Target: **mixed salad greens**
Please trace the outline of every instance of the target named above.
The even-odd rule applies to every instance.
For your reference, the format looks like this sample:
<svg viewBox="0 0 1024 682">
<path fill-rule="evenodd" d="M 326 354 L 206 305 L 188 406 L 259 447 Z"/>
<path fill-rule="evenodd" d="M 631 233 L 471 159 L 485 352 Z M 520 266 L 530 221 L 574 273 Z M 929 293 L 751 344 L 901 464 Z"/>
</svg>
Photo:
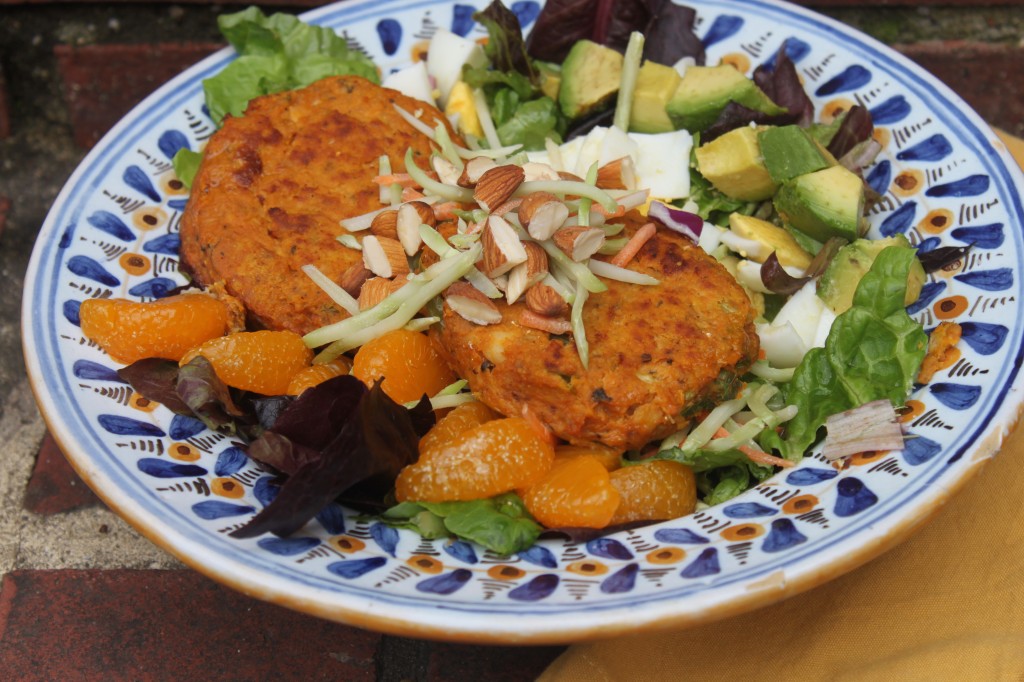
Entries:
<svg viewBox="0 0 1024 682">
<path fill-rule="evenodd" d="M 913 386 L 928 345 L 928 335 L 905 311 L 928 271 L 961 256 L 962 252 L 933 254 L 925 267 L 903 237 L 867 244 L 864 213 L 875 197 L 859 175 L 880 150 L 868 112 L 860 106 L 821 123 L 784 48 L 747 78 L 728 65 L 705 66 L 704 46 L 693 32 L 694 11 L 665 0 L 549 0 L 525 41 L 515 15 L 497 1 L 473 16 L 489 32 L 482 59 L 465 57 L 447 94 L 447 106 L 471 148 L 511 146 L 534 152 L 518 161 L 585 156 L 586 142 L 607 146 L 617 133 L 603 124 L 618 122 L 622 133 L 634 119 L 628 110 L 653 96 L 663 109 L 645 135 L 686 135 L 685 155 L 671 159 L 677 173 L 689 175 L 686 196 L 655 196 L 643 209 L 663 226 L 686 234 L 733 272 L 758 306 L 764 359 L 755 364 L 738 399 L 708 409 L 702 422 L 641 453 L 625 453 L 624 466 L 652 457 L 682 462 L 696 472 L 701 502 L 712 506 L 731 498 L 805 455 L 833 416 L 883 399 L 889 402 L 881 417 L 891 425 Z M 351 377 L 338 377 L 292 398 L 243 395 L 224 386 L 201 357 L 179 370 L 173 362 L 146 359 L 121 372 L 145 396 L 249 441 L 249 455 L 287 476 L 273 502 L 233 536 L 290 535 L 337 499 L 431 538 L 455 535 L 507 554 L 530 546 L 542 531 L 514 493 L 472 502 L 388 504 L 387 494 L 401 468 L 417 459 L 416 442 L 435 422 L 428 397 L 409 409 Z M 252 8 L 219 18 L 221 29 L 241 56 L 204 85 L 211 118 L 242 115 L 250 98 L 304 85 L 331 74 L 357 74 L 379 82 L 374 64 L 330 30 Z M 587 75 L 569 65 L 573 50 L 608 50 L 618 67 L 612 91 L 597 95 L 587 90 L 605 86 L 570 81 Z M 743 146 L 772 147 L 764 131 L 782 131 L 783 147 L 803 146 L 804 156 L 747 154 Z M 708 78 L 716 97 L 692 96 L 671 104 L 689 78 Z M 200 156 L 183 149 L 175 158 L 176 173 L 190 183 Z M 474 135 L 481 118 L 488 120 L 489 134 Z M 853 206 L 835 207 L 846 191 Z M 827 302 L 820 294 L 823 287 L 834 292 Z M 765 458 L 751 457 L 754 442 Z M 649 62 L 657 77 L 641 71 Z"/>
</svg>

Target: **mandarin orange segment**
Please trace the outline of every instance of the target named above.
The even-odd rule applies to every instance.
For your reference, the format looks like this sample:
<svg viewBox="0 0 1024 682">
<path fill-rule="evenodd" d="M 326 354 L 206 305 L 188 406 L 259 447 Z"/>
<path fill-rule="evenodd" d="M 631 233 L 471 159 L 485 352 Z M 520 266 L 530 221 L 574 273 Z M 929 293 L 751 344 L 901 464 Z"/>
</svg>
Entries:
<svg viewBox="0 0 1024 682">
<path fill-rule="evenodd" d="M 226 305 L 212 296 L 204 294 L 181 294 L 143 303 L 124 299 L 88 299 L 82 302 L 80 309 L 80 323 L 83 334 L 96 343 L 114 360 L 127 364 L 146 358 L 160 358 L 178 361 L 190 349 L 210 339 L 224 335 L 229 329 L 229 311 Z"/>
<path fill-rule="evenodd" d="M 290 379 L 286 393 L 290 395 L 299 395 L 305 390 L 337 376 L 347 375 L 351 371 L 352 363 L 351 359 L 345 356 L 341 356 L 327 363 L 314 364 L 301 369 Z"/>
<path fill-rule="evenodd" d="M 303 342 L 299 335 L 289 331 L 258 331 L 254 332 L 239 332 L 204 342 L 184 355 L 179 364 L 184 365 L 200 354 L 209 360 L 219 378 L 229 386 L 266 395 L 281 395 L 287 391 L 291 378 L 299 371 L 311 364 L 313 353 Z"/>
<path fill-rule="evenodd" d="M 679 517 L 693 512 L 696 504 L 696 484 L 692 469 L 677 462 L 665 460 L 657 460 L 638 465 L 625 467 L 610 473 L 611 484 L 619 491 L 621 498 L 620 504 L 611 521 L 612 525 L 637 521 L 665 520 Z"/>
<path fill-rule="evenodd" d="M 601 461 L 585 454 L 568 458 L 557 459 L 551 470 L 541 480 L 526 491 L 523 498 L 527 508 L 537 521 L 548 528 L 569 527 L 602 528 L 609 524 L 620 502 L 620 494 L 611 483 L 609 473 Z"/>
<path fill-rule="evenodd" d="M 430 451 L 429 456 L 403 469 L 396 480 L 396 496 L 399 501 L 423 501 L 434 502 L 484 499 L 519 488 L 529 487 L 538 481 L 550 470 L 554 458 L 553 449 L 538 436 L 526 420 L 519 418 L 503 418 L 489 421 L 466 430 Z"/>
<path fill-rule="evenodd" d="M 355 356 L 352 374 L 370 386 L 383 376 L 382 390 L 398 404 L 418 400 L 425 394 L 431 396 L 455 381 L 457 377 L 440 356 L 429 337 L 421 333 L 402 329 L 390 332 L 362 346 Z"/>
<path fill-rule="evenodd" d="M 419 441 L 419 450 L 421 458 L 469 429 L 498 418 L 500 415 L 481 402 L 472 402 L 458 406 L 438 421 Z"/>
<path fill-rule="evenodd" d="M 567 444 L 557 446 L 555 450 L 556 461 L 583 456 L 592 457 L 601 463 L 607 471 L 613 471 L 621 467 L 621 452 L 599 443 L 588 443 L 579 445 Z"/>
</svg>

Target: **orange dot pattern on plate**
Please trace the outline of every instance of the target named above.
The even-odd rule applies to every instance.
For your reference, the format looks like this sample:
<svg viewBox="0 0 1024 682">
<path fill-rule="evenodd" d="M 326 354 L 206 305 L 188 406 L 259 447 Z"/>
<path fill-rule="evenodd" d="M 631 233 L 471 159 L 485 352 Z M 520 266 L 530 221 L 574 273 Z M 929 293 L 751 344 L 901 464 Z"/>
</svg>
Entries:
<svg viewBox="0 0 1024 682">
<path fill-rule="evenodd" d="M 810 511 L 819 504 L 819 500 L 815 495 L 806 494 L 793 497 L 785 502 L 782 507 L 782 511 L 787 514 L 798 514 Z"/>
<path fill-rule="evenodd" d="M 733 66 L 738 72 L 745 74 L 749 71 L 751 65 L 748 57 L 742 53 L 735 52 L 727 54 L 721 57 L 720 62 L 722 64 L 728 64 Z"/>
<path fill-rule="evenodd" d="M 319 363 L 302 368 L 292 376 L 289 382 L 286 393 L 295 396 L 299 395 L 305 390 L 337 376 L 347 375 L 350 371 L 352 366 L 352 360 L 345 356 L 341 356 L 327 363 Z"/>
<path fill-rule="evenodd" d="M 312 363 L 313 353 L 304 343 L 299 335 L 289 331 L 240 332 L 208 340 L 187 353 L 180 362 L 183 366 L 200 354 L 209 361 L 220 380 L 229 386 L 266 395 L 281 395 L 286 393 L 292 376 Z"/>
<path fill-rule="evenodd" d="M 427 555 L 419 554 L 414 554 L 405 561 L 407 565 L 419 572 L 427 574 L 437 574 L 442 572 L 444 568 L 444 564 L 436 558 Z"/>
<path fill-rule="evenodd" d="M 690 468 L 676 462 L 664 460 L 658 460 L 634 466 L 624 467 L 610 473 L 611 484 L 620 492 L 620 504 L 611 521 L 612 525 L 634 521 L 665 520 L 682 516 L 693 512 L 696 504 L 696 486 L 694 474 Z"/>
<path fill-rule="evenodd" d="M 432 396 L 456 380 L 456 376 L 443 360 L 429 337 L 421 333 L 402 329 L 390 332 L 363 345 L 355 355 L 352 374 L 370 387 L 383 376 L 382 390 L 396 402 L 403 403 L 418 400 L 425 395 Z"/>
<path fill-rule="evenodd" d="M 759 537 L 765 533 L 764 527 L 758 524 L 748 523 L 732 526 L 730 526 L 722 530 L 720 534 L 723 538 L 729 541 L 741 541 L 750 540 Z"/>
<path fill-rule="evenodd" d="M 134 409 L 147 413 L 155 410 L 159 403 L 152 401 L 138 393 L 133 392 L 129 400 L 129 405 Z"/>
<path fill-rule="evenodd" d="M 123 270 L 130 275 L 137 276 L 143 275 L 149 271 L 151 266 L 151 261 L 147 256 L 135 253 L 125 253 L 120 256 L 118 263 Z"/>
<path fill-rule="evenodd" d="M 201 454 L 197 448 L 188 443 L 182 442 L 174 442 L 168 448 L 168 456 L 173 459 L 186 462 L 193 462 L 200 459 Z"/>
<path fill-rule="evenodd" d="M 887 450 L 882 450 L 880 451 L 870 451 L 858 453 L 851 456 L 849 460 L 851 466 L 861 466 L 879 461 L 891 453 Z"/>
<path fill-rule="evenodd" d="M 902 423 L 908 423 L 923 413 L 925 409 L 924 405 L 921 401 L 913 399 L 908 399 L 906 402 L 904 411 L 900 413 L 898 420 Z"/>
<path fill-rule="evenodd" d="M 921 231 L 933 234 L 939 234 L 949 229 L 954 223 L 954 217 L 952 211 L 945 209 L 936 209 L 931 211 L 918 223 L 918 227 Z"/>
<path fill-rule="evenodd" d="M 116 361 L 128 364 L 144 358 L 161 358 L 178 361 L 188 350 L 212 338 L 218 337 L 228 332 L 229 309 L 214 297 L 203 294 L 184 294 L 165 298 L 150 302 L 140 302 L 123 299 L 86 299 L 80 306 L 80 320 L 82 333 L 98 345 Z"/>
<path fill-rule="evenodd" d="M 918 169 L 908 169 L 900 173 L 893 179 L 891 188 L 895 195 L 906 197 L 916 194 L 920 191 L 924 184 L 924 177 L 922 172 Z"/>
<path fill-rule="evenodd" d="M 217 477 L 211 483 L 211 489 L 214 494 L 231 499 L 238 499 L 244 496 L 245 492 L 245 487 L 238 481 L 229 477 Z"/>
<path fill-rule="evenodd" d="M 568 527 L 591 528 L 602 528 L 608 525 L 619 506 L 620 494 L 611 482 L 609 473 L 603 464 L 594 457 L 583 455 L 559 460 L 544 477 L 524 493 L 523 500 L 529 512 L 540 523 L 548 528 Z"/>
<path fill-rule="evenodd" d="M 160 186 L 164 194 L 179 196 L 184 195 L 188 193 L 188 189 L 180 179 L 173 172 L 169 172 L 160 177 Z"/>
<path fill-rule="evenodd" d="M 154 206 L 149 206 L 135 211 L 132 216 L 132 222 L 139 230 L 148 231 L 164 226 L 168 219 L 168 215 L 162 208 Z"/>
<path fill-rule="evenodd" d="M 555 452 L 556 461 L 581 456 L 588 456 L 598 460 L 609 472 L 621 468 L 621 455 L 619 451 L 597 443 L 581 445 L 561 445 L 556 447 Z"/>
<path fill-rule="evenodd" d="M 517 567 L 505 564 L 498 564 L 487 569 L 487 575 L 493 579 L 505 581 L 512 581 L 520 579 L 526 575 L 526 572 Z"/>
<path fill-rule="evenodd" d="M 961 295 L 954 295 L 936 301 L 933 305 L 933 311 L 937 318 L 941 320 L 947 320 L 956 318 L 967 310 L 968 304 L 967 298 Z"/>
<path fill-rule="evenodd" d="M 891 138 L 891 133 L 887 128 L 876 127 L 872 133 L 872 138 L 883 148 L 888 148 Z"/>
<path fill-rule="evenodd" d="M 436 449 L 467 430 L 498 418 L 500 415 L 481 402 L 471 402 L 459 406 L 455 408 L 437 422 L 419 441 L 419 452 L 422 453 Z"/>
<path fill-rule="evenodd" d="M 570 563 L 566 567 L 567 571 L 581 575 L 590 576 L 595 576 L 607 574 L 610 569 L 604 563 L 588 559 Z"/>
<path fill-rule="evenodd" d="M 664 565 L 677 563 L 683 560 L 687 554 L 682 548 L 672 546 L 670 547 L 663 547 L 649 552 L 646 556 L 647 561 L 652 564 Z"/>
<path fill-rule="evenodd" d="M 837 118 L 851 109 L 855 104 L 853 101 L 845 98 L 838 98 L 825 103 L 821 109 L 820 122 L 827 124 L 832 122 Z"/>
<path fill-rule="evenodd" d="M 437 502 L 483 499 L 516 489 L 531 486 L 542 478 L 551 468 L 554 456 L 552 448 L 540 438 L 524 418 L 505 418 L 490 421 L 463 432 L 445 444 L 421 454 L 420 459 L 400 472 L 396 482 L 396 496 L 399 502 L 414 500 Z"/>
<path fill-rule="evenodd" d="M 359 552 L 366 548 L 365 542 L 357 538 L 348 535 L 332 536 L 328 542 L 333 548 L 342 553 L 346 554 Z"/>
</svg>

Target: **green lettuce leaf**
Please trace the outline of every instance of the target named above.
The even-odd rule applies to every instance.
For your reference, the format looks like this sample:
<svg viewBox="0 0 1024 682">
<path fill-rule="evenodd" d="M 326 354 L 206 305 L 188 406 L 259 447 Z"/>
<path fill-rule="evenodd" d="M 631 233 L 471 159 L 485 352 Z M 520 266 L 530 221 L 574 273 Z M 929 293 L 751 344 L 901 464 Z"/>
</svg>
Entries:
<svg viewBox="0 0 1024 682">
<path fill-rule="evenodd" d="M 359 75 L 379 84 L 377 69 L 371 60 L 363 54 L 350 48 L 346 40 L 329 28 L 305 24 L 293 15 L 278 13 L 268 17 L 255 6 L 245 10 L 219 17 L 218 24 L 221 31 L 240 56 L 217 75 L 203 81 L 207 107 L 213 120 L 219 125 L 225 115 L 241 116 L 251 98 L 304 86 L 330 75 Z"/>
<path fill-rule="evenodd" d="M 561 143 L 565 129 L 566 121 L 557 104 L 546 96 L 520 104 L 515 110 L 514 114 L 497 127 L 497 135 L 503 145 L 522 144 L 526 150 L 544 150 L 546 138 L 552 138 L 555 143 Z"/>
<path fill-rule="evenodd" d="M 406 502 L 390 508 L 382 516 L 382 520 L 394 526 L 414 530 L 429 539 L 451 535 L 477 543 L 501 555 L 509 555 L 526 549 L 534 544 L 542 529 L 530 516 L 520 498 L 512 492 L 492 498 L 472 501 L 435 503 L 423 502 Z"/>
<path fill-rule="evenodd" d="M 181 148 L 176 153 L 172 160 L 173 170 L 180 181 L 190 190 L 203 157 L 202 153 L 183 148 Z"/>
<path fill-rule="evenodd" d="M 658 452 L 653 459 L 665 459 L 675 461 L 692 468 L 695 474 L 698 493 L 702 502 L 713 506 L 726 501 L 740 494 L 756 483 L 765 480 L 773 474 L 774 468 L 755 463 L 739 450 L 710 451 L 700 450 L 687 452 L 677 447 Z"/>
<path fill-rule="evenodd" d="M 911 247 L 891 246 L 881 251 L 857 288 L 852 307 L 835 319 L 824 348 L 813 348 L 797 367 L 792 380 L 784 388 L 786 402 L 798 406 L 799 412 L 786 426 L 785 439 L 774 432 L 763 433 L 760 443 L 763 447 L 777 450 L 787 459 L 798 461 L 817 438 L 817 433 L 829 416 L 886 397 L 897 407 L 905 402 L 927 349 L 928 338 L 921 326 L 906 313 L 904 299 L 908 273 L 916 252 Z"/>
</svg>

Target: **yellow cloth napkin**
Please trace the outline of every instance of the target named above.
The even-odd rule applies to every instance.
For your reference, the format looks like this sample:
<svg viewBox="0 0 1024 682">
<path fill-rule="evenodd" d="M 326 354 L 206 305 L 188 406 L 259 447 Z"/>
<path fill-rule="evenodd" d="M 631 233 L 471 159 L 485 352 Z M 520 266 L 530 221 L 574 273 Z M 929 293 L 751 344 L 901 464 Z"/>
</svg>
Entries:
<svg viewBox="0 0 1024 682">
<path fill-rule="evenodd" d="M 1018 428 L 1003 444 L 1001 450 L 929 524 L 904 543 L 852 573 L 770 607 L 700 627 L 576 645 L 557 658 L 541 677 L 541 682 L 600 682 L 614 680 L 672 681 L 823 680 L 1024 680 L 1024 428 Z M 1009 149 L 1024 166 L 1024 141 L 1001 134 Z"/>
</svg>

